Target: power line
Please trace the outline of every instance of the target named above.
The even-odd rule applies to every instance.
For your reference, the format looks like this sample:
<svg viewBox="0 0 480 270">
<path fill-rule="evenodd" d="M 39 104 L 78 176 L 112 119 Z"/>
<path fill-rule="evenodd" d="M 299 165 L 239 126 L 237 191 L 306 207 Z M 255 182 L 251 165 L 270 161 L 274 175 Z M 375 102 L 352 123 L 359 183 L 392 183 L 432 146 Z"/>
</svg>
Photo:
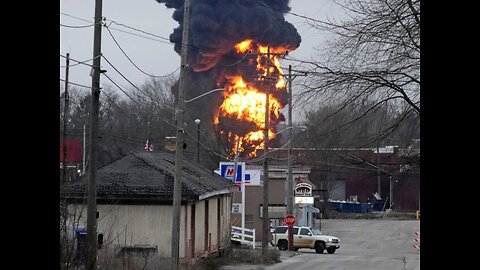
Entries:
<svg viewBox="0 0 480 270">
<path fill-rule="evenodd" d="M 91 61 L 99 57 L 101 56 L 99 55 L 95 57 L 87 60 L 81 61 L 70 58 L 69 59 L 78 63 L 71 65 L 68 66 L 70 67 L 82 64 L 92 67 L 94 66 L 84 63 L 87 62 Z M 61 57 L 66 58 L 66 57 L 60 54 Z M 62 65 L 59 67 L 67 67 Z"/>
<path fill-rule="evenodd" d="M 65 16 L 73 18 L 86 22 L 92 23 L 92 21 L 89 21 L 75 16 L 61 12 L 60 13 L 60 14 Z"/>
<path fill-rule="evenodd" d="M 148 37 L 140 35 L 130 32 L 122 30 L 116 28 L 110 27 L 111 29 L 121 32 L 125 33 L 139 37 L 150 40 L 170 45 L 174 45 L 174 43 L 164 41 Z"/>
<path fill-rule="evenodd" d="M 155 78 L 164 78 L 170 76 L 174 73 L 180 69 L 180 67 L 177 68 L 177 69 L 170 73 L 166 75 L 158 76 L 147 73 L 140 68 L 136 65 L 122 48 L 111 32 L 108 26 L 105 26 L 105 27 L 110 35 L 117 46 L 122 52 L 129 61 L 140 71 L 144 74 Z"/>
<path fill-rule="evenodd" d="M 84 63 L 90 61 L 91 61 L 101 56 L 102 55 L 97 55 L 97 56 L 88 60 L 81 61 L 70 58 L 69 59 L 73 61 L 79 63 L 74 65 L 82 64 L 93 68 L 95 66 L 88 64 Z M 60 57 L 66 58 L 66 56 L 65 56 L 61 54 L 60 53 Z M 73 66 L 72 64 L 70 67 Z"/>
<path fill-rule="evenodd" d="M 328 22 L 323 21 L 313 18 L 303 15 L 299 14 L 289 11 L 282 10 L 265 4 L 260 2 L 251 2 L 247 0 L 247 2 L 249 2 L 253 4 L 255 4 L 268 8 L 272 10 L 278 11 L 282 13 L 285 13 L 308 20 L 313 21 L 331 26 L 335 26 L 334 25 Z"/>
<path fill-rule="evenodd" d="M 136 89 L 144 95 L 146 96 L 144 97 L 150 98 L 152 100 L 149 96 L 148 94 L 147 94 L 139 88 L 134 84 L 119 71 L 103 54 L 102 56 L 115 71 L 119 74 L 128 82 Z M 173 110 L 175 110 L 176 109 L 167 105 L 164 104 L 162 105 Z"/>
<path fill-rule="evenodd" d="M 76 29 L 81 28 L 87 28 L 95 25 L 95 24 L 80 26 L 76 26 L 61 24 L 60 22 L 60 26 L 68 28 L 78 28 Z"/>
<path fill-rule="evenodd" d="M 113 20 L 109 20 L 111 21 L 111 23 L 131 29 L 142 33 L 156 37 L 167 41 L 170 42 L 170 39 L 154 34 L 147 32 L 143 30 L 138 29 L 124 24 L 119 23 Z"/>
<path fill-rule="evenodd" d="M 82 87 L 86 88 L 91 89 L 91 86 L 87 86 L 76 83 L 70 81 L 67 83 L 74 85 L 81 87 Z M 65 80 L 60 78 L 60 82 L 61 81 L 65 82 Z"/>
<path fill-rule="evenodd" d="M 130 96 L 129 95 L 126 91 L 122 90 L 124 89 L 122 88 L 107 75 L 108 74 L 102 73 L 107 79 L 111 82 L 122 92 L 133 101 L 137 103 L 137 104 L 141 106 L 143 104 L 141 104 Z M 110 99 L 112 102 L 112 103 L 116 104 L 113 102 L 114 101 Z M 108 95 L 107 96 L 108 98 Z"/>
<path fill-rule="evenodd" d="M 114 20 L 109 20 L 110 22 L 127 28 L 136 31 L 162 39 L 162 40 L 155 39 L 130 32 L 122 30 L 108 26 L 104 26 L 114 30 L 129 34 L 143 38 L 162 43 L 171 45 L 175 45 L 178 43 L 173 43 L 168 38 L 153 34 L 143 30 L 113 21 Z M 183 45 L 188 47 L 192 49 L 195 49 L 201 52 L 207 52 L 211 54 L 215 54 L 222 57 L 227 58 L 238 59 L 236 57 L 222 53 L 215 49 L 209 48 L 202 48 L 194 45 L 188 44 L 182 42 L 177 45 Z M 248 54 L 248 51 L 242 58 L 233 64 L 223 65 L 227 67 L 235 65 L 243 61 Z M 61 14 L 75 18 L 80 20 L 89 22 L 89 21 L 76 17 L 67 14 L 61 13 Z M 107 20 L 106 18 L 103 20 Z M 173 73 L 177 71 L 171 72 Z M 153 75 L 148 75 L 151 76 Z M 169 75 L 164 75 L 167 76 Z"/>
</svg>

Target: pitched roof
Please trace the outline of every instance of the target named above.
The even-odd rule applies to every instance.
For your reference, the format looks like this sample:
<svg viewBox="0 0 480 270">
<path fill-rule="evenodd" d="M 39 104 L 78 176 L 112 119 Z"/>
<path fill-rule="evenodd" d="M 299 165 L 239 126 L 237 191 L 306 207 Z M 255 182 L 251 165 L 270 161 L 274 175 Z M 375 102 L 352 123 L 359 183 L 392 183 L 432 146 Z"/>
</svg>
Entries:
<svg viewBox="0 0 480 270">
<path fill-rule="evenodd" d="M 97 200 L 108 200 L 138 202 L 144 201 L 171 202 L 173 197 L 173 193 L 175 169 L 175 154 L 161 151 L 155 152 L 133 152 L 118 160 L 97 170 Z M 189 201 L 202 199 L 217 194 L 230 193 L 231 189 L 235 187 L 233 183 L 193 162 L 184 160 L 182 184 L 182 201 Z M 61 197 L 76 199 L 82 199 L 86 198 L 86 191 L 88 176 L 84 179 L 78 182 L 69 183 L 62 188 Z"/>
</svg>

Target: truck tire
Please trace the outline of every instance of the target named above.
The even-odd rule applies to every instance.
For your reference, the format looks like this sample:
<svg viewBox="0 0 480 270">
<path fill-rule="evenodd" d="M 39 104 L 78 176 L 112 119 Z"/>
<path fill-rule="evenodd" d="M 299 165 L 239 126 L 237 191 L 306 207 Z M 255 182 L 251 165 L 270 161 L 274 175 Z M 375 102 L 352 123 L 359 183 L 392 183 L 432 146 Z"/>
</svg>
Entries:
<svg viewBox="0 0 480 270">
<path fill-rule="evenodd" d="M 288 241 L 284 240 L 279 240 L 278 243 L 278 248 L 281 250 L 288 250 Z"/>
<path fill-rule="evenodd" d="M 336 249 L 337 248 L 327 248 L 327 252 L 330 254 L 331 254 L 335 253 Z"/>
<path fill-rule="evenodd" d="M 316 253 L 321 254 L 322 254 L 325 248 L 323 243 L 321 242 L 316 242 L 315 245 L 315 249 Z"/>
</svg>

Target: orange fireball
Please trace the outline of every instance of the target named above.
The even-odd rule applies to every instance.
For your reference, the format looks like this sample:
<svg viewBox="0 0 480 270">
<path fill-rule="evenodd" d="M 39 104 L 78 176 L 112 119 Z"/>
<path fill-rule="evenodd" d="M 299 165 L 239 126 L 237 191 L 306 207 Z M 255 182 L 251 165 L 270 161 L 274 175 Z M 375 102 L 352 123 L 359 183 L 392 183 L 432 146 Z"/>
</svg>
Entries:
<svg viewBox="0 0 480 270">
<path fill-rule="evenodd" d="M 270 120 L 274 119 L 278 122 L 280 115 L 279 111 L 284 105 L 276 98 L 275 91 L 285 90 L 285 82 L 278 57 L 285 50 L 281 48 L 270 48 L 270 60 L 267 56 L 268 47 L 256 43 L 252 40 L 245 40 L 233 46 L 238 54 L 243 53 L 252 52 L 252 55 L 256 55 L 256 69 L 259 79 L 262 83 L 247 80 L 240 75 L 236 76 L 226 76 L 224 99 L 220 107 L 214 120 L 215 125 L 219 125 L 221 119 L 247 127 L 248 130 L 241 130 L 236 133 L 231 130 L 223 130 L 219 133 L 226 135 L 228 141 L 231 145 L 231 151 L 230 156 L 234 156 L 237 151 L 248 157 L 254 157 L 256 149 L 262 148 L 264 144 L 265 117 L 266 97 L 265 88 L 267 83 L 271 83 L 269 98 L 269 102 Z M 269 130 L 269 139 L 275 138 L 274 124 Z M 267 63 L 270 65 L 267 73 Z"/>
</svg>

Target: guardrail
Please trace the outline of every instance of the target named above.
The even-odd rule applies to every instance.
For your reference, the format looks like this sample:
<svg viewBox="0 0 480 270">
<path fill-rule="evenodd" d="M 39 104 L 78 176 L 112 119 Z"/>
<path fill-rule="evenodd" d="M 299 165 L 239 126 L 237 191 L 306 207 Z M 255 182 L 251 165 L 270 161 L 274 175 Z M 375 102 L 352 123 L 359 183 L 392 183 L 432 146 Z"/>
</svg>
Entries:
<svg viewBox="0 0 480 270">
<path fill-rule="evenodd" d="M 234 241 L 238 242 L 243 244 L 252 245 L 252 249 L 255 249 L 255 229 L 249 229 L 245 228 L 243 229 L 240 227 L 232 226 L 231 235 L 231 240 Z"/>
</svg>

